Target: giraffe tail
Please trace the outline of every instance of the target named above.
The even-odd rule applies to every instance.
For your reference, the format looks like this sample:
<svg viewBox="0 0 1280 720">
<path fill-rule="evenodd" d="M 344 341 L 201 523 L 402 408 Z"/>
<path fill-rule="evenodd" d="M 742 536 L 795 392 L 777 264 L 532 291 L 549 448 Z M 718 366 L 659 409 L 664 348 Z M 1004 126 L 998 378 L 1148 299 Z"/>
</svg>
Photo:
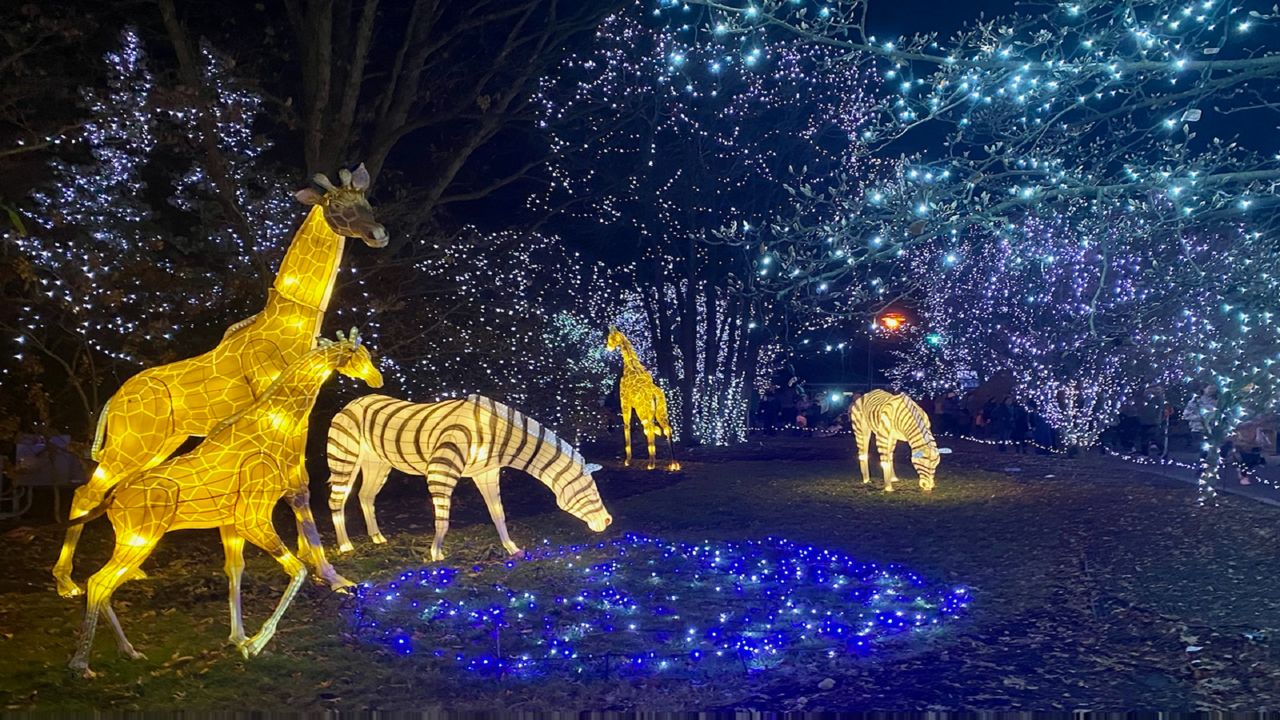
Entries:
<svg viewBox="0 0 1280 720">
<path fill-rule="evenodd" d="M 92 460 L 99 461 L 99 456 L 105 440 L 105 432 L 106 424 L 110 402 L 110 397 L 101 410 L 97 420 L 94 439 L 91 448 L 90 453 Z"/>
<path fill-rule="evenodd" d="M 106 513 L 114 497 L 115 492 L 119 487 L 119 485 L 114 485 L 105 493 L 103 499 L 86 513 L 64 523 L 58 523 L 66 527 L 81 525 L 91 521 Z"/>
</svg>

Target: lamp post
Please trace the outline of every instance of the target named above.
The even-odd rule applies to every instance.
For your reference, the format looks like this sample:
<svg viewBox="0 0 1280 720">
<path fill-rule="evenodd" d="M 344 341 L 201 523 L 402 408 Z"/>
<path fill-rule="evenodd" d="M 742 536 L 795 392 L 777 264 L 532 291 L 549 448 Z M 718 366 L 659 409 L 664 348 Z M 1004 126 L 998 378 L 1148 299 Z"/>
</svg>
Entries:
<svg viewBox="0 0 1280 720">
<path fill-rule="evenodd" d="M 894 334 L 903 329 L 909 324 L 906 316 L 899 312 L 891 311 L 877 316 L 873 314 L 868 340 L 867 371 L 868 381 L 868 392 L 874 388 L 874 371 L 873 342 L 876 332 L 881 330 L 890 334 Z"/>
</svg>

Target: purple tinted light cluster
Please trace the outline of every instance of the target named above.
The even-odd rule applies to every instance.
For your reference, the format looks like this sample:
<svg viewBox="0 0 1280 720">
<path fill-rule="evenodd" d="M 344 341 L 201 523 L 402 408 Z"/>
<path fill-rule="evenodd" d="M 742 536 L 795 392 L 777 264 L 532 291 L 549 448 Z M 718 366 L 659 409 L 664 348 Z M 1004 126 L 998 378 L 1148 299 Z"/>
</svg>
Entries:
<svg viewBox="0 0 1280 720">
<path fill-rule="evenodd" d="M 387 647 L 402 655 L 424 657 L 479 673 L 534 674 L 556 671 L 614 670 L 635 674 L 727 663 L 738 669 L 767 669 L 797 654 L 863 655 L 885 637 L 932 628 L 961 613 L 971 600 L 966 588 L 934 589 L 920 576 L 896 566 L 859 562 L 842 553 L 774 538 L 760 541 L 681 543 L 635 534 L 597 543 L 535 549 L 521 560 L 470 568 L 427 567 L 402 573 L 393 581 L 359 588 L 350 618 L 358 637 Z"/>
</svg>

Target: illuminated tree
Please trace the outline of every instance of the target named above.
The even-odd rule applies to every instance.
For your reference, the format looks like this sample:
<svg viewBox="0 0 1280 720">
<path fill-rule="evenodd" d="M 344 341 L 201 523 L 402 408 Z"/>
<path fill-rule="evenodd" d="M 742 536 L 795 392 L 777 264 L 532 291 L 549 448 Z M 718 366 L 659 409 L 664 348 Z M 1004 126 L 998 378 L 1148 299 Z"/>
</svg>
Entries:
<svg viewBox="0 0 1280 720">
<path fill-rule="evenodd" d="M 601 26 L 590 49 L 571 56 L 543 84 L 540 95 L 556 160 L 552 167 L 554 184 L 532 203 L 535 210 L 563 209 L 563 234 L 605 238 L 635 261 L 635 271 L 625 283 L 634 291 L 626 305 L 638 300 L 637 327 L 624 329 L 636 344 L 653 350 L 644 361 L 666 388 L 673 418 L 678 418 L 678 435 L 696 442 L 722 443 L 742 439 L 761 348 L 769 342 L 778 310 L 770 297 L 760 292 L 752 262 L 756 249 L 722 243 L 711 231 L 733 222 L 748 227 L 780 211 L 792 198 L 782 182 L 807 183 L 835 172 L 853 172 L 864 163 L 851 136 L 860 122 L 866 82 L 862 74 L 824 70 L 832 54 L 794 42 L 778 49 L 756 73 L 721 74 L 721 55 L 683 47 L 681 29 L 652 19 L 643 5 L 609 17 Z"/>
<path fill-rule="evenodd" d="M 34 192 L 35 211 L 24 232 L 5 237 L 17 248 L 14 280 L 5 284 L 18 313 L 0 318 L 16 345 L 15 364 L 3 370 L 37 387 L 74 389 L 78 413 L 46 413 L 42 421 L 87 432 L 106 394 L 102 392 L 139 368 L 186 356 L 191 343 L 211 341 L 263 291 L 255 269 L 274 264 L 298 214 L 286 185 L 260 155 L 269 144 L 252 130 L 261 103 L 255 94 L 229 74 L 226 64 L 210 47 L 202 51 L 204 81 L 218 91 L 212 110 L 219 122 L 218 151 L 224 169 L 239 183 L 234 201 L 238 217 L 252 219 L 253 237 L 236 231 L 208 179 L 207 155 L 192 148 L 203 143 L 188 94 L 157 82 L 139 34 L 131 28 L 122 33 L 120 48 L 106 55 L 106 88 L 82 91 L 86 123 L 59 142 L 65 149 L 49 161 L 51 184 Z"/>
<path fill-rule="evenodd" d="M 1057 214 L 1114 218 L 1128 212 L 1142 219 L 1141 230 L 1119 240 L 1136 258 L 1160 240 L 1188 249 L 1141 280 L 1139 294 L 1170 285 L 1204 301 L 1201 306 L 1143 304 L 1149 309 L 1191 313 L 1207 330 L 1181 334 L 1171 345 L 1164 368 L 1184 367 L 1184 380 L 1213 381 L 1221 387 L 1249 387 L 1254 411 L 1268 407 L 1274 329 L 1265 322 L 1274 306 L 1276 187 L 1280 165 L 1265 129 L 1274 126 L 1280 59 L 1265 31 L 1277 20 L 1273 10 L 1261 5 L 1165 0 L 1083 0 L 995 19 L 978 19 L 952 39 L 877 37 L 868 32 L 864 2 L 690 0 L 660 3 L 664 15 L 692 26 L 685 38 L 689 47 L 716 48 L 733 59 L 723 67 L 740 73 L 781 39 L 805 41 L 837 53 L 836 64 L 851 70 L 874 68 L 886 91 L 857 135 L 869 150 L 900 159 L 867 180 L 837 176 L 825 189 L 804 194 L 793 210 L 772 222 L 768 250 L 776 289 L 800 305 L 819 304 L 838 313 L 875 297 L 913 289 L 898 287 L 895 260 L 919 246 L 957 255 L 978 242 L 996 242 L 1032 217 Z M 1104 343 L 1095 352 L 1094 368 L 1124 366 L 1131 358 Z M 1013 256 L 1032 257 L 1018 231 L 1008 238 Z M 1238 268 L 1248 268 L 1246 284 L 1233 286 L 1225 280 Z M 1232 311 L 1207 310 L 1218 296 Z M 1240 396 L 1223 392 L 1225 405 Z"/>
</svg>

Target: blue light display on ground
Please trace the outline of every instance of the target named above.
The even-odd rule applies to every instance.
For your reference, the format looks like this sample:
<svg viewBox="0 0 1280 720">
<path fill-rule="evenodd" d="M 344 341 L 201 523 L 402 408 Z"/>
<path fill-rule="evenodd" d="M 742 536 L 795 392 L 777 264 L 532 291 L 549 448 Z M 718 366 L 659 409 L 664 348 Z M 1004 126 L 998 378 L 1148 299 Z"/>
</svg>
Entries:
<svg viewBox="0 0 1280 720">
<path fill-rule="evenodd" d="M 630 533 L 604 542 L 534 549 L 522 559 L 469 568 L 426 567 L 405 572 L 389 582 L 359 587 L 349 617 L 357 637 L 407 655 L 439 659 L 440 663 L 480 673 L 531 675 L 552 672 L 676 672 L 721 663 L 748 670 L 766 670 L 798 655 L 865 655 L 889 637 L 933 630 L 963 612 L 971 600 L 967 588 L 938 588 L 899 566 L 859 562 L 843 553 L 775 538 L 758 541 L 681 543 Z"/>
</svg>

